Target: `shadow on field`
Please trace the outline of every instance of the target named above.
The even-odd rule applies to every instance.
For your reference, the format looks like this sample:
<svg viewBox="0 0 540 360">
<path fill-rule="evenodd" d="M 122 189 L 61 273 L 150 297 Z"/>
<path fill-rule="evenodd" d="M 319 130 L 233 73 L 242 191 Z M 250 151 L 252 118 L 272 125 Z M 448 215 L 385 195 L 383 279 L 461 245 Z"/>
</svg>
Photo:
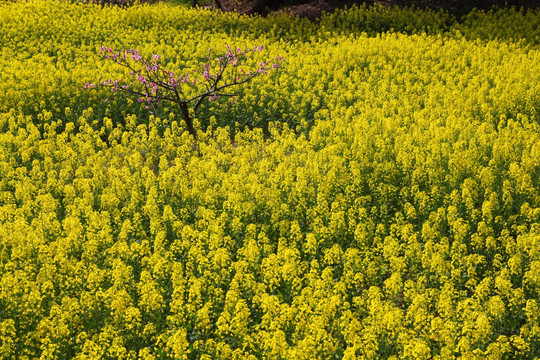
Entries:
<svg viewBox="0 0 540 360">
<path fill-rule="evenodd" d="M 220 10 L 200 8 L 200 17 L 204 21 L 186 20 L 168 25 L 179 30 L 195 26 L 200 30 L 221 33 L 231 36 L 241 36 L 256 39 L 261 36 L 269 34 L 284 41 L 291 42 L 297 41 L 304 42 L 312 41 L 314 36 L 318 39 L 337 35 L 358 35 L 365 34 L 372 36 L 387 32 L 398 32 L 406 34 L 421 34 L 434 35 L 459 32 L 468 40 L 482 40 L 523 41 L 532 46 L 540 46 L 540 7 L 492 7 L 488 9 L 464 8 L 454 9 L 407 6 L 402 7 L 382 5 L 378 3 L 373 5 L 356 5 L 343 9 L 337 8 L 332 12 L 324 12 L 314 20 L 291 12 L 280 11 L 264 16 L 223 16 Z M 292 27 L 290 20 L 291 16 L 295 17 Z"/>
</svg>

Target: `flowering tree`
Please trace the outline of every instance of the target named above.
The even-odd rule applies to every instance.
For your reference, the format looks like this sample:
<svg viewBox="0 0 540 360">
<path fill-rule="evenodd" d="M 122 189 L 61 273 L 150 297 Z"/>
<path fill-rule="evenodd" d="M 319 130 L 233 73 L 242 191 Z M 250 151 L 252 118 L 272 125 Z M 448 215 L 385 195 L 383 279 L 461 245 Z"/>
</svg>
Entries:
<svg viewBox="0 0 540 360">
<path fill-rule="evenodd" d="M 159 62 L 161 55 L 154 55 L 150 58 L 145 58 L 135 49 L 116 51 L 107 47 L 100 47 L 100 53 L 106 59 L 112 61 L 128 69 L 130 75 L 134 76 L 135 81 L 131 82 L 124 79 L 102 81 L 100 85 L 108 87 L 114 92 L 123 92 L 137 97 L 139 102 L 144 102 L 147 109 L 152 108 L 153 112 L 157 115 L 157 106 L 165 100 L 177 104 L 180 109 L 189 133 L 196 138 L 193 120 L 196 112 L 205 100 L 213 101 L 223 97 L 227 97 L 236 102 L 236 94 L 229 92 L 232 87 L 240 85 L 249 81 L 260 75 L 267 75 L 271 70 L 279 68 L 284 59 L 278 56 L 275 62 L 259 62 L 257 68 L 250 70 L 245 69 L 247 60 L 252 57 L 254 52 L 264 50 L 262 45 L 248 50 L 234 49 L 227 45 L 227 51 L 223 56 L 213 57 L 212 49 L 206 58 L 207 62 L 201 64 L 200 69 L 190 73 L 178 75 L 174 72 L 162 68 Z M 95 84 L 85 84 L 85 87 L 93 87 Z"/>
</svg>

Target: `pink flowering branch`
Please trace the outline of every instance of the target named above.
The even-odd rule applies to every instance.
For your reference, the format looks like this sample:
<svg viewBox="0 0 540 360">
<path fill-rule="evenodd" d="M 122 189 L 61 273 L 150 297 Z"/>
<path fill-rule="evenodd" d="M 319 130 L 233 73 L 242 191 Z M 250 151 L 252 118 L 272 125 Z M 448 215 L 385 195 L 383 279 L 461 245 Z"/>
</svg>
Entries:
<svg viewBox="0 0 540 360">
<path fill-rule="evenodd" d="M 212 50 L 206 58 L 207 62 L 201 64 L 201 68 L 195 72 L 178 75 L 174 72 L 162 68 L 159 55 L 154 55 L 150 58 L 145 58 L 136 50 L 116 51 L 107 47 L 100 47 L 100 54 L 105 58 L 128 69 L 130 75 L 134 77 L 135 81 L 130 82 L 123 79 L 102 81 L 100 85 L 110 88 L 112 92 L 123 92 L 137 97 L 137 101 L 146 103 L 146 109 L 152 107 L 153 113 L 157 115 L 157 106 L 163 101 L 173 102 L 179 106 L 189 132 L 192 136 L 196 137 L 196 132 L 193 125 L 193 118 L 196 112 L 205 100 L 213 101 L 225 96 L 235 101 L 237 94 L 229 92 L 230 88 L 243 84 L 261 75 L 266 75 L 272 70 L 279 68 L 284 59 L 278 56 L 275 62 L 260 62 L 256 68 L 248 71 L 244 68 L 248 59 L 253 57 L 253 53 L 264 49 L 262 45 L 248 50 L 233 49 L 227 44 L 227 52 L 222 56 L 212 58 Z M 188 93 L 195 95 L 186 96 L 188 88 L 195 90 Z M 93 84 L 85 84 L 85 88 L 93 87 Z"/>
</svg>

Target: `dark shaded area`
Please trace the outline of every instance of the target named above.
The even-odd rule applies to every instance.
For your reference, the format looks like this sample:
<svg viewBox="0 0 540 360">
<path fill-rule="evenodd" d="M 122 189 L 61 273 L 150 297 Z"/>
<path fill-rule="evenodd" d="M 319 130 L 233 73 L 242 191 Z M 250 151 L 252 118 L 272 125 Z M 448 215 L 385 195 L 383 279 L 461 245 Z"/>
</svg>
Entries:
<svg viewBox="0 0 540 360">
<path fill-rule="evenodd" d="M 225 11 L 235 11 L 245 14 L 252 14 L 256 13 L 264 15 L 268 15 L 275 12 L 286 12 L 312 19 L 320 17 L 323 12 L 331 12 L 336 9 L 341 9 L 346 7 L 350 7 L 354 4 L 381 5 L 391 7 L 412 7 L 439 10 L 444 10 L 449 12 L 459 18 L 474 9 L 482 9 L 487 10 L 494 7 L 514 7 L 527 9 L 540 7 L 540 0 L 512 0 L 508 1 L 500 0 L 481 0 L 477 1 L 467 0 L 372 0 L 365 1 L 345 0 L 214 0 L 215 6 Z"/>
</svg>

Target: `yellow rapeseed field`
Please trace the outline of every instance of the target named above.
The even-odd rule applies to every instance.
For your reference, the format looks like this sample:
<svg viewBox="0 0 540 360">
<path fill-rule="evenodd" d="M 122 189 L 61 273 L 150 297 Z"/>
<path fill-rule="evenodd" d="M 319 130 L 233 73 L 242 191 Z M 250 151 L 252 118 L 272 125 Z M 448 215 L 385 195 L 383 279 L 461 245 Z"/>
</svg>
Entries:
<svg viewBox="0 0 540 360">
<path fill-rule="evenodd" d="M 485 359 L 535 359 L 540 357 L 540 11 L 510 9 L 471 13 L 459 22 L 446 12 L 362 6 L 326 15 L 316 22 L 287 16 L 249 17 L 168 4 L 142 5 L 122 8 L 53 0 L 0 2 L 0 359 L 9 359 Z M 264 45 L 261 58 L 284 57 L 285 66 L 238 89 L 238 102 L 206 102 L 196 116 L 197 140 L 188 134 L 177 107 L 165 105 L 156 117 L 134 98 L 117 96 L 104 87 L 85 89 L 83 84 L 130 76 L 124 69 L 100 58 L 100 45 L 120 49 L 137 48 L 144 55 L 160 54 L 166 66 L 179 70 L 196 68 L 211 48 L 221 52 L 226 44 L 246 48 Z"/>
</svg>

